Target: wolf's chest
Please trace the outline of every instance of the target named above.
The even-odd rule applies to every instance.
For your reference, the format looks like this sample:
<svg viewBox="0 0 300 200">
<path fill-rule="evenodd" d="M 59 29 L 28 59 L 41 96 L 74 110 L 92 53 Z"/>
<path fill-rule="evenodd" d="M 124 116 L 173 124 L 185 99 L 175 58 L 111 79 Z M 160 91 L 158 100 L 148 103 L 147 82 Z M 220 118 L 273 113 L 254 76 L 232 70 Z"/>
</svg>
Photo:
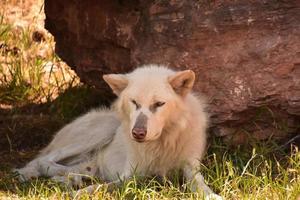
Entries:
<svg viewBox="0 0 300 200">
<path fill-rule="evenodd" d="M 138 151 L 138 154 L 136 158 L 136 162 L 137 170 L 141 173 L 147 175 L 147 174 L 156 175 L 160 175 L 165 176 L 168 171 L 179 167 L 182 162 L 181 156 L 181 152 L 176 151 L 176 149 L 168 148 L 164 148 L 157 146 L 153 146 L 155 147 L 145 149 Z"/>
</svg>

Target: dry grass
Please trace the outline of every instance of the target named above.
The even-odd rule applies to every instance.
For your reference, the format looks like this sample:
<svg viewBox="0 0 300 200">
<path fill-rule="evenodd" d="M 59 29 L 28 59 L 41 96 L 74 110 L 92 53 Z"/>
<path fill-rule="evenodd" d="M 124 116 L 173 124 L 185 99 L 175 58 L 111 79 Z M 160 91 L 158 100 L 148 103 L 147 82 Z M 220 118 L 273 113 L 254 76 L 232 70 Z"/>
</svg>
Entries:
<svg viewBox="0 0 300 200">
<path fill-rule="evenodd" d="M 42 11 L 42 1 L 37 1 L 37 4 L 33 4 L 34 1 L 17 1 L 11 3 L 7 2 L 0 13 L 0 85 L 0 95 L 1 107 L 5 107 L 11 104 L 23 105 L 27 103 L 43 103 L 55 99 L 59 93 L 63 92 L 66 88 L 73 87 L 79 84 L 79 79 L 71 69 L 55 55 L 54 48 L 55 43 L 53 37 L 42 28 L 41 13 L 33 13 L 38 10 Z M 22 12 L 24 16 L 18 20 Z M 30 27 L 29 24 L 37 24 Z"/>
</svg>

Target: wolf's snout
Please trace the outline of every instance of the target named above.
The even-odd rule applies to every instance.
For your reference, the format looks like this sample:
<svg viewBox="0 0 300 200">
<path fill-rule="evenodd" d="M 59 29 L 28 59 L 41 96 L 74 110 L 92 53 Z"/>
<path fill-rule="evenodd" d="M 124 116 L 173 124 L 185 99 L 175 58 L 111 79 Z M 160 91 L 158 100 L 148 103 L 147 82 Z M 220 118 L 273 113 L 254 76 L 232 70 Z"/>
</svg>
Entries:
<svg viewBox="0 0 300 200">
<path fill-rule="evenodd" d="M 132 134 L 134 138 L 138 141 L 141 141 L 145 139 L 147 132 L 148 131 L 144 128 L 133 128 L 132 130 Z"/>
<path fill-rule="evenodd" d="M 141 112 L 138 116 L 136 120 L 135 124 L 132 130 L 132 135 L 135 140 L 139 142 L 143 142 L 145 139 L 147 132 L 147 121 L 148 119 L 146 115 Z"/>
</svg>

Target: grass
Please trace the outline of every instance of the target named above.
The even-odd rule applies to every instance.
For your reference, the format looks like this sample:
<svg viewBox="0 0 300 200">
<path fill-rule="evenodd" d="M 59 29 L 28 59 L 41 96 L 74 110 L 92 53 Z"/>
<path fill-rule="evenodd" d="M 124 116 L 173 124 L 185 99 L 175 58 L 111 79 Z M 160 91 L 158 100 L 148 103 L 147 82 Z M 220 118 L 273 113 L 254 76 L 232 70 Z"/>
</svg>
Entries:
<svg viewBox="0 0 300 200">
<path fill-rule="evenodd" d="M 19 183 L 10 171 L 11 168 L 25 163 L 35 155 L 37 151 L 47 144 L 55 131 L 75 117 L 93 107 L 99 105 L 100 95 L 92 89 L 79 83 L 79 79 L 72 70 L 57 57 L 54 52 L 54 42 L 52 37 L 46 33 L 42 33 L 42 40 L 37 40 L 32 37 L 36 30 L 28 27 L 17 28 L 5 20 L 5 16 L 0 14 L 0 199 L 72 199 L 72 194 L 74 190 L 46 179 L 41 178 L 25 183 Z M 252 141 L 245 145 L 229 146 L 218 138 L 210 138 L 210 147 L 201 167 L 201 171 L 210 187 L 226 199 L 279 199 L 300 199 L 300 154 L 298 146 L 290 144 L 280 146 L 282 142 L 270 140 L 260 141 Z M 180 173 L 174 172 L 171 176 L 171 181 L 163 182 L 151 177 L 147 178 L 136 177 L 128 181 L 124 182 L 122 186 L 111 191 L 104 185 L 93 196 L 83 195 L 80 199 L 201 199 L 201 195 L 190 191 L 188 185 L 182 182 Z M 100 180 L 92 180 L 101 183 Z"/>
<path fill-rule="evenodd" d="M 295 146 L 290 146 L 290 148 L 279 148 L 276 144 L 269 141 L 257 143 L 245 146 L 239 146 L 231 149 L 219 140 L 214 140 L 204 161 L 205 164 L 201 168 L 202 173 L 210 186 L 217 192 L 227 199 L 291 199 L 296 199 L 300 193 L 300 154 L 299 149 Z M 109 192 L 105 186 L 101 187 L 93 196 L 83 195 L 80 199 L 185 199 L 197 199 L 201 198 L 201 194 L 193 193 L 189 191 L 189 187 L 180 181 L 180 173 L 173 173 L 171 181 L 165 182 L 160 181 L 154 178 L 143 179 L 139 178 L 134 178 L 126 182 L 119 188 Z M 28 183 L 19 184 L 11 175 L 2 179 L 0 186 L 2 190 L 0 197 L 11 197 L 25 199 L 72 199 L 71 193 L 75 191 L 45 179 L 38 179 Z"/>
<path fill-rule="evenodd" d="M 41 41 L 34 41 L 32 35 L 37 32 L 29 27 L 21 28 L 13 28 L 11 25 L 4 22 L 4 16 L 0 17 L 0 85 L 0 100 L 2 104 L 12 104 L 21 106 L 22 105 L 30 103 L 42 103 L 51 101 L 67 88 L 69 88 L 79 84 L 79 78 L 54 54 L 54 43 L 53 38 L 47 35 L 47 33 L 40 33 L 42 38 Z"/>
</svg>

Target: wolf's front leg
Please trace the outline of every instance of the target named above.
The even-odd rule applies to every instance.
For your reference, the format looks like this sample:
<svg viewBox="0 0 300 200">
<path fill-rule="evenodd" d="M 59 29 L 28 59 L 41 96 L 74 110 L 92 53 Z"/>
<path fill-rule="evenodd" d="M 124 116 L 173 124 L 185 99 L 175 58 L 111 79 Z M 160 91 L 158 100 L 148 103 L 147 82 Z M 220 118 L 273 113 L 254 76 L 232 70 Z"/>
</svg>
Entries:
<svg viewBox="0 0 300 200">
<path fill-rule="evenodd" d="M 24 182 L 33 178 L 39 177 L 41 175 L 39 169 L 38 159 L 39 158 L 35 159 L 30 162 L 24 167 L 20 169 L 13 169 L 12 172 L 17 174 L 18 176 L 19 181 Z"/>
<path fill-rule="evenodd" d="M 205 200 L 222 200 L 224 199 L 220 196 L 216 194 L 205 184 L 204 179 L 200 172 L 198 171 L 199 161 L 197 161 L 198 165 L 194 164 L 187 164 L 183 169 L 184 175 L 186 178 L 191 184 L 191 190 L 194 192 L 200 191 L 204 193 L 204 196 Z"/>
<path fill-rule="evenodd" d="M 13 172 L 17 173 L 21 182 L 24 182 L 34 178 L 36 178 L 40 176 L 47 176 L 51 177 L 54 176 L 61 175 L 68 171 L 69 167 L 64 166 L 56 163 L 46 158 L 36 158 L 24 167 L 20 169 L 14 169 Z"/>
<path fill-rule="evenodd" d="M 26 181 L 32 178 L 35 178 L 43 175 L 46 176 L 52 177 L 53 176 L 60 176 L 69 172 L 72 172 L 70 167 L 64 165 L 58 164 L 58 162 L 64 159 L 82 153 L 82 148 L 78 148 L 78 144 L 70 144 L 61 148 L 53 150 L 48 153 L 44 155 L 39 156 L 29 163 L 23 168 L 19 169 L 16 169 L 13 171 L 19 173 L 20 177 L 19 175 L 21 181 Z"/>
<path fill-rule="evenodd" d="M 55 150 L 45 155 L 39 156 L 30 162 L 24 167 L 20 169 L 15 169 L 12 171 L 18 173 L 19 177 L 19 180 L 23 182 L 43 175 L 46 176 L 50 176 L 50 177 L 64 174 L 69 171 L 69 167 L 58 164 L 57 165 L 57 161 L 58 161 L 73 155 L 76 153 L 76 146 L 72 144 L 61 149 Z"/>
</svg>

